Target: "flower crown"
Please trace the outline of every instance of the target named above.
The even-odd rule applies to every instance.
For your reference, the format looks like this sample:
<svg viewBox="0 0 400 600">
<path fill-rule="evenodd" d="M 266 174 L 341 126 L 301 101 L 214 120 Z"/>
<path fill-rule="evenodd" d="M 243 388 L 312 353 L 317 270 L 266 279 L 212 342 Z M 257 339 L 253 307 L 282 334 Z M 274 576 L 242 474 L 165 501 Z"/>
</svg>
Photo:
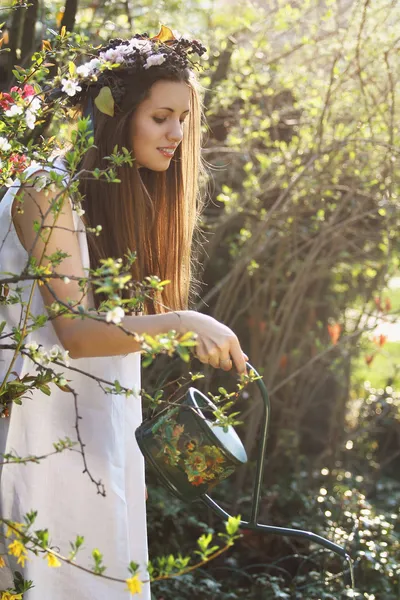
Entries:
<svg viewBox="0 0 400 600">
<path fill-rule="evenodd" d="M 91 88 L 99 92 L 93 102 L 101 112 L 113 116 L 115 103 L 121 100 L 125 92 L 124 81 L 118 75 L 118 71 L 130 75 L 156 67 L 162 72 L 169 73 L 180 72 L 188 67 L 197 68 L 199 64 L 190 58 L 193 53 L 201 57 L 207 50 L 198 40 L 189 40 L 185 38 L 176 38 L 173 32 L 167 26 L 161 25 L 160 33 L 150 39 L 147 33 L 137 34 L 128 40 L 116 39 L 111 40 L 107 46 L 102 48 L 98 55 L 87 62 L 77 67 L 73 63 L 69 63 L 69 76 L 60 78 L 61 88 L 57 88 L 58 96 L 61 92 L 68 95 L 68 103 L 72 106 L 78 104 Z"/>
</svg>

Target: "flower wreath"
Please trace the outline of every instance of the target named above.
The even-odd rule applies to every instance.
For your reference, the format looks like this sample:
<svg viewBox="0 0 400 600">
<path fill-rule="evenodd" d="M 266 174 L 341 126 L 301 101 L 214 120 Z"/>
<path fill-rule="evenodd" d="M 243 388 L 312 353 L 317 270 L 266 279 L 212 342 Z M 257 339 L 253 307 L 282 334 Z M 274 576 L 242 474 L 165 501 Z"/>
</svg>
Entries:
<svg viewBox="0 0 400 600">
<path fill-rule="evenodd" d="M 58 96 L 66 94 L 68 98 L 68 104 L 72 106 L 77 105 L 92 87 L 98 92 L 94 100 L 96 107 L 102 112 L 114 117 L 115 106 L 122 98 L 125 92 L 125 87 L 122 78 L 117 76 L 119 71 L 123 71 L 125 75 L 133 75 L 141 71 L 145 71 L 151 68 L 157 68 L 162 72 L 168 73 L 179 72 L 187 68 L 198 68 L 198 63 L 191 59 L 191 55 L 196 54 L 200 57 L 206 52 L 206 48 L 197 40 L 189 40 L 185 38 L 176 38 L 171 29 L 162 24 L 160 32 L 150 39 L 147 33 L 137 34 L 128 40 L 112 39 L 106 47 L 102 47 L 97 56 L 77 67 L 73 63 L 69 63 L 69 76 L 59 76 L 54 82 L 60 86 L 55 90 Z"/>
</svg>

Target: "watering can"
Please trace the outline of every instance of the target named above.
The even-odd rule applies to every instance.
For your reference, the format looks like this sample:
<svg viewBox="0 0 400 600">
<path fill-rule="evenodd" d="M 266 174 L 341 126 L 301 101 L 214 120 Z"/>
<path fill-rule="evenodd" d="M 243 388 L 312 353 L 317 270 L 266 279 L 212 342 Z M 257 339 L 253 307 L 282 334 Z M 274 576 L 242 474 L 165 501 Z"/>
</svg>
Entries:
<svg viewBox="0 0 400 600">
<path fill-rule="evenodd" d="M 217 408 L 208 397 L 192 386 L 182 403 L 165 409 L 152 418 L 143 422 L 136 431 L 137 443 L 149 466 L 166 488 L 181 499 L 187 501 L 200 500 L 225 520 L 231 516 L 210 497 L 209 492 L 214 486 L 234 472 L 237 467 L 247 462 L 246 451 L 238 435 L 232 426 L 223 428 L 217 424 L 213 413 Z M 240 521 L 240 528 L 281 535 L 304 538 L 334 552 L 347 560 L 351 569 L 351 562 L 345 549 L 333 542 L 309 531 L 266 525 L 258 523 L 261 487 L 269 422 L 270 406 L 267 390 L 262 379 L 250 363 L 246 363 L 249 372 L 253 372 L 264 403 L 262 427 L 252 501 L 250 521 Z"/>
</svg>

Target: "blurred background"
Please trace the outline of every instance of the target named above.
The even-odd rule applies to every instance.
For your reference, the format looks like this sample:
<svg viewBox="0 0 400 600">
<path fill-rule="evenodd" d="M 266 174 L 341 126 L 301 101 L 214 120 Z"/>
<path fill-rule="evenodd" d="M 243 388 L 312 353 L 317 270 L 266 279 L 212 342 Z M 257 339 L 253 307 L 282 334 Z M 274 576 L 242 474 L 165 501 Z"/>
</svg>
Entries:
<svg viewBox="0 0 400 600">
<path fill-rule="evenodd" d="M 48 36 L 48 29 L 73 31 L 81 43 L 99 44 L 112 37 L 126 38 L 138 31 L 156 35 L 161 24 L 200 40 L 209 48 L 201 78 L 205 113 L 203 155 L 208 171 L 202 183 L 208 201 L 201 220 L 203 235 L 197 252 L 200 283 L 193 307 L 224 322 L 237 333 L 243 348 L 265 380 L 273 407 L 262 496 L 261 523 L 309 529 L 344 545 L 355 560 L 356 590 L 349 589 L 348 569 L 337 557 L 307 542 L 246 531 L 233 549 L 205 567 L 178 579 L 153 584 L 153 595 L 156 600 L 316 599 L 363 598 L 370 600 L 397 600 L 400 596 L 400 539 L 399 516 L 400 484 L 400 395 L 399 144 L 400 4 L 394 0 L 32 0 L 28 3 L 0 0 L 1 46 L 10 50 L 0 53 L 0 92 L 14 86 L 13 65 L 26 66 Z M 149 474 L 148 520 L 151 555 L 191 551 L 202 532 L 217 531 L 221 523 L 200 504 L 185 505 L 163 490 Z M 232 514 L 249 515 L 262 405 L 255 388 L 248 388 L 238 403 L 243 423 L 238 429 L 250 458 L 248 465 L 214 490 L 214 497 Z M 206 376 L 197 386 L 205 392 L 236 388 L 234 375 L 162 357 L 143 372 L 143 386 L 152 394 L 180 375 L 202 370 Z M 50 123 L 42 135 L 69 139 L 71 124 Z"/>
</svg>

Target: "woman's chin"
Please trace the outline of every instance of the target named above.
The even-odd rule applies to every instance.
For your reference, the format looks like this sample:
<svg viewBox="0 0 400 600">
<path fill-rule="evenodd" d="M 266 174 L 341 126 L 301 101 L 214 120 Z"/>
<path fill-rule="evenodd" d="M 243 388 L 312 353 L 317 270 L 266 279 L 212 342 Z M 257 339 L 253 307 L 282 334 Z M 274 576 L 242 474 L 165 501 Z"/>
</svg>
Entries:
<svg viewBox="0 0 400 600">
<path fill-rule="evenodd" d="M 152 165 L 147 166 L 147 168 L 153 171 L 160 172 L 166 171 L 169 167 L 170 163 L 163 165 Z"/>
<path fill-rule="evenodd" d="M 150 161 L 143 164 L 138 165 L 138 169 L 145 168 L 153 171 L 160 172 L 166 171 L 169 167 L 171 163 L 171 160 L 165 159 L 167 160 L 157 161 Z"/>
</svg>

